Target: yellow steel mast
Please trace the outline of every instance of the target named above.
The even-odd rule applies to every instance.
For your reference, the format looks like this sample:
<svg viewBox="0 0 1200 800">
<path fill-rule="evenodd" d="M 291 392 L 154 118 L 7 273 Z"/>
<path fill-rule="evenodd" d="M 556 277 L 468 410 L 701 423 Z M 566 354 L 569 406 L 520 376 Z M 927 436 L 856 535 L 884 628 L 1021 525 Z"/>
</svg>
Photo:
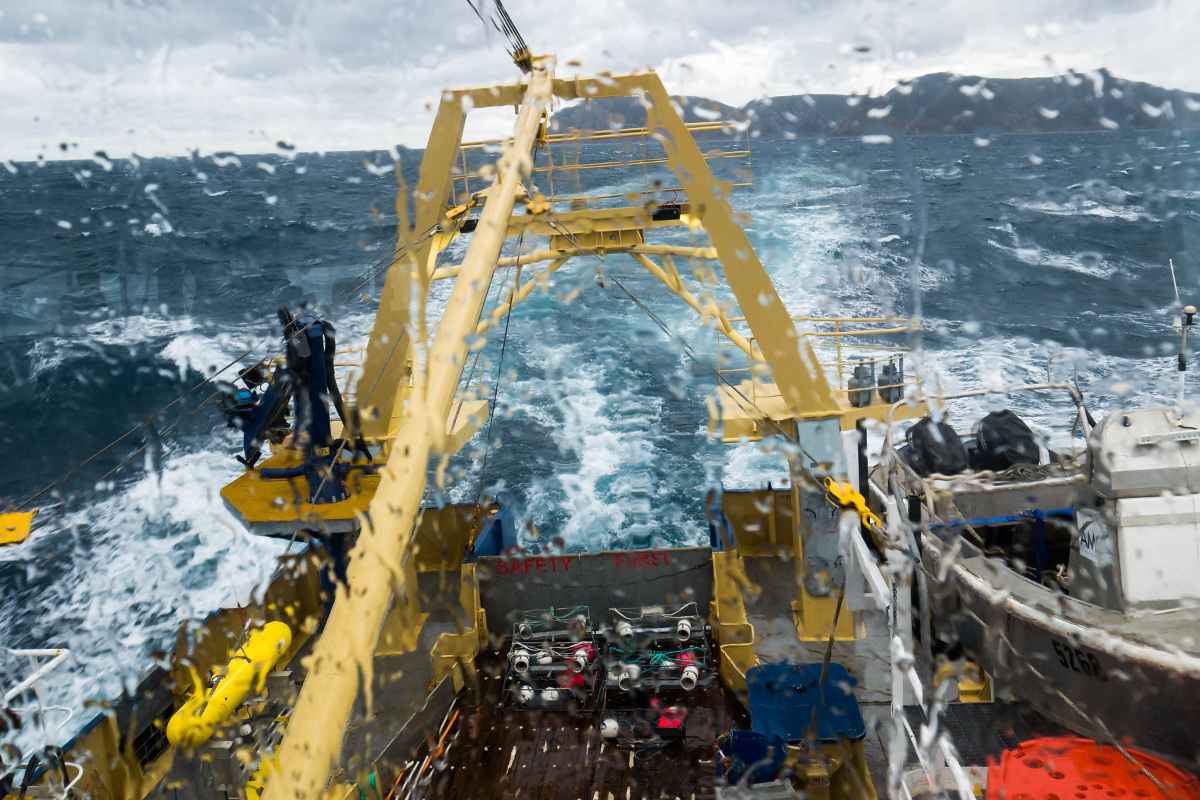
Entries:
<svg viewBox="0 0 1200 800">
<path fill-rule="evenodd" d="M 349 593 L 341 590 L 314 651 L 314 664 L 304 684 L 278 755 L 282 775 L 268 784 L 264 800 L 318 797 L 323 790 L 338 755 L 362 674 L 362 688 L 369 693 L 374 651 L 393 590 L 398 601 L 404 591 L 401 566 L 426 486 L 426 469 L 430 448 L 440 446 L 445 433 L 445 424 L 506 234 L 518 188 L 532 165 L 529 157 L 542 113 L 550 105 L 554 63 L 553 56 L 537 60 L 523 95 L 512 144 L 500 162 L 497 187 L 486 202 L 428 355 L 424 381 L 417 366 L 414 384 L 379 487 L 370 504 L 367 521 L 352 554 L 348 573 Z M 410 256 L 391 270 L 408 281 L 407 271 L 425 271 L 426 266 Z"/>
</svg>

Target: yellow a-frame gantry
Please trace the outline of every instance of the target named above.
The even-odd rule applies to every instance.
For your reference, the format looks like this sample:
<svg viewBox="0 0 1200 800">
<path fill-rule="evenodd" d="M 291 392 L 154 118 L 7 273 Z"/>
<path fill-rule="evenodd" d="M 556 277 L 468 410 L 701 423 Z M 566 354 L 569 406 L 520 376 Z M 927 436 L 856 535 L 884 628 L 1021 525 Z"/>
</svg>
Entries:
<svg viewBox="0 0 1200 800">
<path fill-rule="evenodd" d="M 551 236 L 551 248 L 498 261 L 497 267 L 549 262 L 548 274 L 574 256 L 628 253 L 702 314 L 714 316 L 720 329 L 756 360 L 768 363 L 787 409 L 796 419 L 835 415 L 841 412 L 808 342 L 798 337 L 793 323 L 686 124 L 677 111 L 656 72 L 648 71 L 626 75 L 551 79 L 551 95 L 564 101 L 639 96 L 647 107 L 647 126 L 661 142 L 688 198 L 679 220 L 654 220 L 646 206 L 575 210 L 553 215 L 553 223 L 541 214 L 512 217 L 503 236 Z M 453 180 L 468 108 L 519 106 L 527 86 L 519 83 L 445 91 L 441 100 L 421 166 L 411 230 L 401 230 L 396 260 L 426 267 L 388 271 L 364 364 L 358 400 L 363 416 L 363 433 L 369 438 L 387 438 L 403 414 L 404 387 L 408 384 L 410 336 L 409 313 L 414 287 L 426 293 L 432 280 L 460 276 L 462 266 L 432 268 L 440 250 L 449 244 L 465 216 L 452 223 L 445 218 L 446 209 L 455 203 Z M 758 344 L 754 347 L 739 335 L 716 303 L 703 306 L 687 291 L 669 259 L 673 256 L 719 259 L 728 283 Z M 646 228 L 680 224 L 699 226 L 712 240 L 710 248 L 679 248 L 644 244 Z M 535 285 L 533 278 L 517 292 L 518 303 Z M 402 198 L 396 208 L 402 220 L 408 216 Z M 667 260 L 661 266 L 653 262 L 654 255 Z M 501 316 L 508 305 L 496 309 Z"/>
<path fill-rule="evenodd" d="M 420 170 L 411 220 L 406 191 L 398 195 L 399 239 L 392 267 L 388 270 L 357 391 L 364 436 L 386 444 L 387 463 L 361 522 L 361 534 L 351 556 L 347 592 L 342 587 L 314 651 L 314 660 L 278 754 L 281 773 L 267 784 L 265 800 L 318 797 L 324 790 L 361 684 L 369 708 L 373 657 L 388 610 L 403 630 L 419 627 L 419 606 L 403 598 L 412 571 L 402 568 L 425 490 L 429 453 L 447 452 L 466 440 L 447 423 L 460 416 L 481 417 L 475 407 L 455 413 L 456 395 L 470 350 L 480 347 L 479 333 L 532 290 L 538 277 L 518 286 L 490 318 L 480 319 L 495 271 L 500 265 L 546 263 L 541 279 L 574 256 L 626 252 L 703 315 L 714 318 L 719 329 L 771 374 L 791 420 L 837 418 L 842 410 L 807 339 L 800 335 L 690 132 L 656 73 L 649 71 L 613 76 L 555 78 L 553 56 L 535 59 L 532 74 L 518 83 L 445 91 L 441 100 Z M 647 109 L 647 127 L 661 143 L 687 197 L 677 221 L 654 220 L 648 207 L 576 210 L 547 217 L 544 213 L 512 214 L 532 168 L 531 156 L 545 114 L 555 99 L 567 100 L 638 96 Z M 455 203 L 453 180 L 468 108 L 505 107 L 519 109 L 512 137 L 499 160 L 462 264 L 435 270 L 437 255 L 458 232 L 464 217 L 450 218 L 445 211 Z M 683 285 L 671 257 L 717 259 L 754 338 L 740 336 L 717 303 L 696 299 Z M 685 248 L 645 244 L 645 230 L 663 224 L 688 224 L 708 235 L 711 247 Z M 432 280 L 455 279 L 435 337 L 429 342 L 424 307 Z M 551 249 L 501 260 L 501 248 L 508 237 L 550 235 Z M 433 655 L 469 661 L 478 652 L 479 637 L 468 631 Z M 797 565 L 802 545 L 796 533 Z"/>
</svg>

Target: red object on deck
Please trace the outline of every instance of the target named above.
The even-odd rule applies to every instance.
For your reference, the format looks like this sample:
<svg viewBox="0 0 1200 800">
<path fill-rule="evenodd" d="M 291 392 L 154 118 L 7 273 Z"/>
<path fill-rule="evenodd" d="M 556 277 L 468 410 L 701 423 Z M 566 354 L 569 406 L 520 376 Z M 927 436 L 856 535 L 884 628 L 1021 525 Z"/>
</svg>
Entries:
<svg viewBox="0 0 1200 800">
<path fill-rule="evenodd" d="M 682 728 L 686 712 L 681 709 L 670 707 L 663 711 L 657 722 L 657 727 L 661 729 L 675 729 Z"/>
<path fill-rule="evenodd" d="M 1200 781 L 1166 762 L 1138 751 L 1125 749 L 1138 764 L 1132 763 L 1115 748 L 1084 739 L 1069 737 L 1032 739 L 1003 754 L 999 767 L 993 764 L 989 770 L 986 800 L 1111 800 L 1116 797 L 1134 800 L 1200 800 Z M 1153 776 L 1163 788 L 1157 786 L 1144 772 Z"/>
</svg>

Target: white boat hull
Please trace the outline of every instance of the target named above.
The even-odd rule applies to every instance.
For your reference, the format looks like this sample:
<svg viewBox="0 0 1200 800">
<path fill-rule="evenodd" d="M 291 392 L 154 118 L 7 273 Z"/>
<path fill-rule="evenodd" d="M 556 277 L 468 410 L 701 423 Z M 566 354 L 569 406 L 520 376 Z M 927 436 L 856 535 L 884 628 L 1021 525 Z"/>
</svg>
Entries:
<svg viewBox="0 0 1200 800">
<path fill-rule="evenodd" d="M 1025 579 L 965 544 L 957 557 L 942 564 L 945 544 L 927 536 L 922 550 L 926 568 L 932 576 L 933 610 L 940 639 L 959 642 L 992 677 L 999 697 L 1012 694 L 1031 702 L 1038 710 L 1068 728 L 1100 741 L 1114 741 L 1187 765 L 1200 765 L 1200 658 L 1169 647 L 1172 635 L 1183 639 L 1193 617 L 1164 621 L 1150 617 L 1137 621 L 1138 636 L 1122 635 L 1122 628 L 1133 627 L 1128 617 L 1087 604 Z"/>
</svg>

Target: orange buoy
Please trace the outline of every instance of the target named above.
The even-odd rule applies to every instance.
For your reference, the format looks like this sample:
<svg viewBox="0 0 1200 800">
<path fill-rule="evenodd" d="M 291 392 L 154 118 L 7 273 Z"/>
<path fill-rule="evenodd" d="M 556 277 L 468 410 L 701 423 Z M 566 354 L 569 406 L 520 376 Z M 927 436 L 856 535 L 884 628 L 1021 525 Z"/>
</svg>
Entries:
<svg viewBox="0 0 1200 800">
<path fill-rule="evenodd" d="M 1054 737 L 1028 741 L 1003 754 L 1000 764 L 989 769 L 986 800 L 1112 800 L 1117 797 L 1132 800 L 1200 800 L 1200 780 L 1162 760 L 1138 751 L 1125 749 L 1135 764 L 1115 748 L 1084 739 L 1069 737 Z"/>
</svg>

